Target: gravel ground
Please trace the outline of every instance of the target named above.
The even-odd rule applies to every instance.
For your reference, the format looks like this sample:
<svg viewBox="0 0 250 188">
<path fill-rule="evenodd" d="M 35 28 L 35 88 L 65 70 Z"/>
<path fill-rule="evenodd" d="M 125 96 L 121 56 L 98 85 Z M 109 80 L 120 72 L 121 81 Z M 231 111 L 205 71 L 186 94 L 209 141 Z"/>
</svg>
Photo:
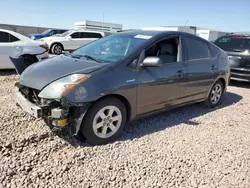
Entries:
<svg viewBox="0 0 250 188">
<path fill-rule="evenodd" d="M 234 84 L 229 87 L 221 106 L 211 110 L 199 104 L 191 105 L 132 122 L 127 126 L 124 135 L 117 141 L 107 145 L 92 147 L 77 141 L 64 134 L 57 135 L 51 132 L 41 120 L 37 120 L 27 115 L 15 105 L 11 97 L 11 92 L 14 83 L 19 77 L 12 72 L 0 71 L 0 78 L 0 187 L 95 187 L 200 187 L 204 188 L 223 187 L 227 188 L 234 187 L 250 188 L 250 84 Z"/>
</svg>

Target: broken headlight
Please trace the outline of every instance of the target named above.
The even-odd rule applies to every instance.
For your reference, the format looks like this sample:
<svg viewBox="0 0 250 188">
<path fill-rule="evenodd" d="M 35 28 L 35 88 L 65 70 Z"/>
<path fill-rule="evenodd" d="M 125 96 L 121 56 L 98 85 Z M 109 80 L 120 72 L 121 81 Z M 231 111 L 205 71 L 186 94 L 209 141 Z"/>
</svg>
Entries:
<svg viewBox="0 0 250 188">
<path fill-rule="evenodd" d="M 68 76 L 67 76 L 53 82 L 47 86 L 40 92 L 38 96 L 41 98 L 50 99 L 56 99 L 60 98 L 70 91 L 71 90 L 78 84 L 86 80 L 90 77 L 89 75 L 81 74 L 73 74 Z"/>
</svg>

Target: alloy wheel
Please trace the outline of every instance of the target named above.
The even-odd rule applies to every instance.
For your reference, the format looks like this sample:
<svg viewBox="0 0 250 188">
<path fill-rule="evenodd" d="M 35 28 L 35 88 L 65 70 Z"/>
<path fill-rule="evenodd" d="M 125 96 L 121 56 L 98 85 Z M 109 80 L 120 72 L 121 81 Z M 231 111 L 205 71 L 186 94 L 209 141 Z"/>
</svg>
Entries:
<svg viewBox="0 0 250 188">
<path fill-rule="evenodd" d="M 61 54 L 62 52 L 62 47 L 60 45 L 56 45 L 54 48 L 54 53 L 57 54 Z"/>
<path fill-rule="evenodd" d="M 94 118 L 93 123 L 93 130 L 96 136 L 97 136 L 100 138 L 108 138 L 115 134 L 119 129 L 121 125 L 122 121 L 122 114 L 120 110 L 115 106 L 106 106 L 98 111 Z"/>
<path fill-rule="evenodd" d="M 216 84 L 213 88 L 211 94 L 211 101 L 213 104 L 217 104 L 219 101 L 222 95 L 222 86 L 220 84 Z"/>
</svg>

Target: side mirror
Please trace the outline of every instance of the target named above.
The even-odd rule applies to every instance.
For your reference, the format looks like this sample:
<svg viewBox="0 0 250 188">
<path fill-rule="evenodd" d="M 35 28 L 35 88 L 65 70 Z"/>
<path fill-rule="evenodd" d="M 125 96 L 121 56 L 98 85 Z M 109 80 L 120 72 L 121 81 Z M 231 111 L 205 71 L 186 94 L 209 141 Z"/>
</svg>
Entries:
<svg viewBox="0 0 250 188">
<path fill-rule="evenodd" d="M 160 58 L 158 57 L 149 57 L 145 58 L 141 65 L 141 66 L 146 67 L 160 67 L 162 64 L 162 62 Z"/>
</svg>

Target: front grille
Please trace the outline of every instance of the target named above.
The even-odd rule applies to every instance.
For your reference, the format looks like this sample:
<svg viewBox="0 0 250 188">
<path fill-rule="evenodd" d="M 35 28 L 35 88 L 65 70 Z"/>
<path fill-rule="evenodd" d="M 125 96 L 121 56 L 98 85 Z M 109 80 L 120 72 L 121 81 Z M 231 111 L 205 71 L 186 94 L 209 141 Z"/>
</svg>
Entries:
<svg viewBox="0 0 250 188">
<path fill-rule="evenodd" d="M 38 95 L 40 91 L 35 89 L 24 86 L 19 83 L 14 84 L 18 87 L 20 91 L 24 96 L 26 98 L 31 102 L 36 104 L 40 104 L 41 102 L 39 97 L 38 96 Z"/>
<path fill-rule="evenodd" d="M 250 69 L 242 68 L 231 68 L 231 73 L 234 74 L 241 74 L 246 76 L 250 76 Z"/>
</svg>

